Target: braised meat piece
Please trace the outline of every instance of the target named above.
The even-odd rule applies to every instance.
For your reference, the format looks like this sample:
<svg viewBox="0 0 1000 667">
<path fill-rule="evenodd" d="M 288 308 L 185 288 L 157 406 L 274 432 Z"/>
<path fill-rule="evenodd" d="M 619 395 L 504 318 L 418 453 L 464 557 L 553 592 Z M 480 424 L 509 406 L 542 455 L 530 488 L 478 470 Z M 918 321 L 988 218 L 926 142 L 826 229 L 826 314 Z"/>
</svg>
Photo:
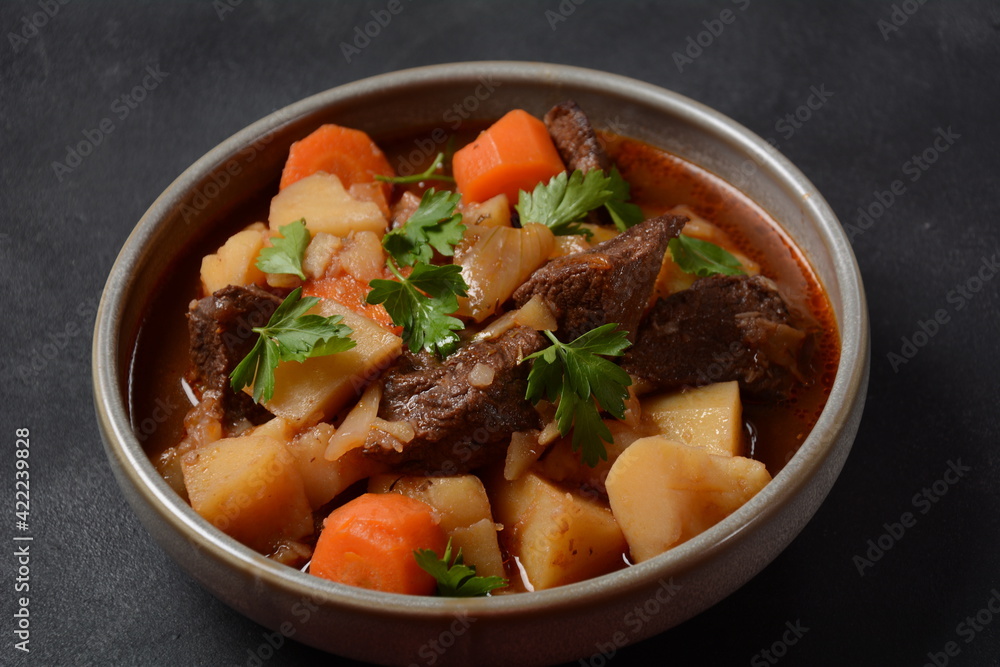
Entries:
<svg viewBox="0 0 1000 667">
<path fill-rule="evenodd" d="M 519 308 L 536 294 L 540 295 L 553 311 L 558 323 L 557 336 L 566 343 L 599 326 L 613 322 L 619 323 L 632 340 L 651 297 L 670 239 L 679 234 L 687 218 L 681 216 L 665 215 L 650 219 L 588 250 L 553 259 L 539 269 L 513 293 L 513 297 Z"/>
<path fill-rule="evenodd" d="M 697 280 L 690 288 L 657 301 L 640 328 L 634 344 L 625 354 L 621 364 L 646 390 L 669 390 L 737 379 L 747 395 L 761 398 L 787 397 L 796 381 L 802 380 L 802 358 L 809 350 L 807 334 L 792 325 L 787 307 L 772 281 L 762 276 L 727 276 L 717 275 Z"/>
<path fill-rule="evenodd" d="M 544 117 L 544 121 L 563 161 L 570 172 L 579 169 L 585 173 L 593 169 L 610 170 L 611 163 L 586 115 L 574 101 L 566 101 L 550 109 Z"/>
<path fill-rule="evenodd" d="M 539 415 L 525 397 L 529 364 L 518 363 L 525 357 L 544 347 L 546 342 L 541 333 L 526 327 L 514 327 L 495 339 L 471 342 L 442 361 L 425 352 L 414 354 L 405 351 L 398 363 L 383 379 L 383 393 L 378 415 L 383 420 L 407 422 L 414 428 L 415 438 L 405 443 L 382 431 L 372 429 L 364 447 L 365 454 L 383 462 L 423 472 L 445 474 L 463 472 L 482 464 L 503 458 L 506 452 L 505 445 L 513 432 L 539 427 Z"/>
<path fill-rule="evenodd" d="M 216 392 L 221 399 L 218 404 L 222 412 L 219 416 L 225 426 L 232 425 L 246 419 L 255 424 L 265 421 L 271 416 L 264 408 L 253 402 L 251 397 L 242 392 L 234 392 L 231 387 L 229 375 L 239 362 L 250 352 L 258 337 L 253 328 L 265 325 L 283 299 L 257 286 L 231 286 L 222 288 L 211 295 L 191 303 L 188 314 L 188 322 L 192 367 L 191 380 L 201 386 L 205 392 Z"/>
</svg>

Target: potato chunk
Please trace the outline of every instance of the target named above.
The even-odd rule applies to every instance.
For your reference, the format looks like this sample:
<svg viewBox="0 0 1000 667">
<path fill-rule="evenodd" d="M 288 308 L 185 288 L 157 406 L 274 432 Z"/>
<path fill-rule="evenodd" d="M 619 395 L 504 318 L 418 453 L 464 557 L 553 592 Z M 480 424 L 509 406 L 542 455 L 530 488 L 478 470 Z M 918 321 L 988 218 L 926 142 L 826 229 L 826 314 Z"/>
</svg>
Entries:
<svg viewBox="0 0 1000 667">
<path fill-rule="evenodd" d="M 363 455 L 359 449 L 352 450 L 332 462 L 324 456 L 330 440 L 335 432 L 333 425 L 323 422 L 303 432 L 289 442 L 287 447 L 297 462 L 309 503 L 313 510 L 317 510 L 340 494 L 352 484 L 371 475 L 383 472 L 387 467 L 383 464 Z"/>
<path fill-rule="evenodd" d="M 477 576 L 489 577 L 487 576 L 506 577 L 501 553 L 499 548 L 497 526 L 492 519 L 483 519 L 469 526 L 456 528 L 448 534 L 452 537 L 454 553 L 461 547 L 464 563 L 475 566 Z"/>
<path fill-rule="evenodd" d="M 240 285 L 263 284 L 265 276 L 263 272 L 256 267 L 256 260 L 260 251 L 264 246 L 264 224 L 257 223 L 231 236 L 217 252 L 204 257 L 201 266 L 201 281 L 205 294 L 210 294 L 229 285 Z"/>
<path fill-rule="evenodd" d="M 572 450 L 572 440 L 570 436 L 562 437 L 555 442 L 537 465 L 536 469 L 547 478 L 564 485 L 578 487 L 585 493 L 595 493 L 606 494 L 605 481 L 612 466 L 620 454 L 635 441 L 649 433 L 636 430 L 625 423 L 615 419 L 605 419 L 604 422 L 613 436 L 613 442 L 604 444 L 608 459 L 601 460 L 593 467 L 583 463 L 580 452 Z"/>
<path fill-rule="evenodd" d="M 182 461 L 183 477 L 192 507 L 213 525 L 242 543 L 264 554 L 269 554 L 283 542 L 297 540 L 313 533 L 313 523 L 310 508 L 299 471 L 294 459 L 281 441 L 273 437 L 251 435 L 220 440 L 185 455 Z"/>
<path fill-rule="evenodd" d="M 702 447 L 693 447 L 658 436 L 637 440 L 620 455 L 608 475 L 606 484 L 612 510 L 627 540 L 633 560 L 639 562 L 653 557 L 703 532 L 735 511 L 765 486 L 771 479 L 763 463 L 738 456 L 717 456 Z"/>
<path fill-rule="evenodd" d="M 504 526 L 500 536 L 509 552 L 517 557 L 534 589 L 545 589 L 576 582 L 612 571 L 622 565 L 626 542 L 609 508 L 604 504 L 564 490 L 531 471 L 514 481 L 507 481 L 500 477 L 496 482 L 491 495 L 495 516 Z"/>
<path fill-rule="evenodd" d="M 345 238 L 352 231 L 373 231 L 381 237 L 389 224 L 376 203 L 368 201 L 364 202 L 354 199 L 344 188 L 337 176 L 322 171 L 300 180 L 285 188 L 272 199 L 269 218 L 270 229 L 277 230 L 282 226 L 305 218 L 307 229 L 314 235 L 322 232 Z"/>
<path fill-rule="evenodd" d="M 688 445 L 707 447 L 713 454 L 735 456 L 742 454 L 742 409 L 738 381 L 711 384 L 698 388 L 651 396 L 643 399 L 642 404 L 643 419 L 653 432 Z"/>
<path fill-rule="evenodd" d="M 324 300 L 316 307 L 321 316 L 341 315 L 344 323 L 353 330 L 352 338 L 358 344 L 353 349 L 327 356 L 308 358 L 303 362 L 289 361 L 280 363 L 274 370 L 275 386 L 273 397 L 264 404 L 270 412 L 287 420 L 297 427 L 306 427 L 329 418 L 341 409 L 359 398 L 366 385 L 398 356 L 402 348 L 401 339 L 380 325 L 334 301 Z"/>
<path fill-rule="evenodd" d="M 479 576 L 504 576 L 504 570 L 497 537 L 497 532 L 486 491 L 480 479 L 474 475 L 463 475 L 448 477 L 400 476 L 396 474 L 387 474 L 374 477 L 370 480 L 368 490 L 373 493 L 400 493 L 424 502 L 433 508 L 440 518 L 440 524 L 452 540 L 454 553 L 461 547 L 465 564 L 475 565 Z"/>
<path fill-rule="evenodd" d="M 510 204 L 506 195 L 501 193 L 481 203 L 473 202 L 464 204 L 462 211 L 464 224 L 488 227 L 511 227 Z"/>
</svg>

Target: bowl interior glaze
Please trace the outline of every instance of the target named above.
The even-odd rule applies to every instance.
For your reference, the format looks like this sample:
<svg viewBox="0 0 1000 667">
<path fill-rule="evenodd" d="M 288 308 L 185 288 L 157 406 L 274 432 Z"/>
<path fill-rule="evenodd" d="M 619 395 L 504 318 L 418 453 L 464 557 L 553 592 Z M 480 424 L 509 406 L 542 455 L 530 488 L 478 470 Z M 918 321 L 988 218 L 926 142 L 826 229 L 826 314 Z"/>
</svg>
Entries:
<svg viewBox="0 0 1000 667">
<path fill-rule="evenodd" d="M 110 274 L 98 314 L 93 349 L 93 379 L 98 418 L 108 458 L 126 498 L 157 542 L 190 574 L 235 610 L 286 636 L 347 657 L 386 664 L 548 664 L 599 654 L 600 646 L 621 638 L 630 643 L 658 633 L 699 613 L 736 590 L 772 561 L 806 524 L 832 487 L 854 440 L 863 407 L 868 374 L 868 321 L 864 293 L 855 259 L 841 226 L 820 193 L 794 166 L 753 133 L 715 111 L 675 93 L 617 75 L 566 66 L 516 62 L 473 62 L 420 68 L 373 77 L 326 91 L 276 112 L 231 137 L 193 164 L 156 200 L 131 233 Z M 485 599 L 457 600 L 385 594 L 334 584 L 271 562 L 211 527 L 168 487 L 150 463 L 130 424 L 128 391 L 132 354 L 143 315 L 158 285 L 180 256 L 225 215 L 275 183 L 290 145 L 322 123 L 333 122 L 361 129 L 377 137 L 401 134 L 411 129 L 440 127 L 450 132 L 465 119 L 491 119 L 517 106 L 537 115 L 567 98 L 575 99 L 598 127 L 648 142 L 695 163 L 735 185 L 774 217 L 805 253 L 828 291 L 839 324 L 842 347 L 836 379 L 826 408 L 800 450 L 766 488 L 735 513 L 711 529 L 654 560 L 592 580 L 547 591 Z M 648 610 L 636 623 L 635 608 Z"/>
</svg>

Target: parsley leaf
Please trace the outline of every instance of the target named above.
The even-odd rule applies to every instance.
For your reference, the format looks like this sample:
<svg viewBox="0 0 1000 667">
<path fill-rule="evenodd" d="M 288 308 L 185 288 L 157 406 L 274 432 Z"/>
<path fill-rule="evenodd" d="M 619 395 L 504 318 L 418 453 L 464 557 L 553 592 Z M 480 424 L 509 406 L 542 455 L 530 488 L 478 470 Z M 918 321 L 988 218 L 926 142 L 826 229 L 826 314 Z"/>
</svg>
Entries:
<svg viewBox="0 0 1000 667">
<path fill-rule="evenodd" d="M 387 265 L 398 280 L 375 279 L 370 282 L 371 290 L 365 300 L 370 304 L 383 304 L 395 325 L 403 327 L 403 340 L 412 352 L 424 349 L 443 357 L 450 353 L 460 342 L 455 331 L 464 329 L 464 322 L 450 315 L 458 309 L 458 297 L 467 295 L 468 285 L 461 275 L 461 265 L 450 265 L 438 266 L 417 262 L 408 278 L 403 277 L 396 266 L 390 261 Z"/>
<path fill-rule="evenodd" d="M 411 266 L 418 261 L 428 263 L 433 259 L 433 249 L 446 256 L 453 256 L 455 246 L 461 241 L 466 228 L 462 223 L 462 215 L 455 211 L 461 196 L 457 193 L 445 191 L 436 192 L 432 187 L 424 193 L 418 207 L 409 218 L 405 225 L 386 234 L 382 242 L 385 249 L 395 260 L 399 266 Z"/>
<path fill-rule="evenodd" d="M 621 356 L 630 343 L 626 340 L 627 332 L 617 331 L 618 323 L 609 323 L 587 332 L 568 344 L 560 342 L 549 330 L 544 333 L 553 342 L 552 346 L 528 356 L 524 360 L 533 359 L 532 367 L 528 377 L 526 399 L 536 404 L 544 398 L 552 402 L 558 401 L 555 417 L 560 434 L 565 437 L 573 429 L 572 448 L 581 452 L 581 459 L 592 468 L 602 459 L 607 460 L 607 453 L 603 443 L 612 441 L 612 435 L 600 416 L 600 408 L 623 420 L 625 411 L 624 400 L 628 395 L 627 387 L 633 383 L 626 371 L 604 356 Z"/>
<path fill-rule="evenodd" d="M 614 166 L 608 175 L 597 169 L 584 173 L 578 169 L 569 175 L 563 172 L 552 178 L 548 183 L 537 185 L 532 193 L 521 191 L 516 208 L 523 222 L 537 222 L 550 227 L 555 235 L 580 234 L 590 238 L 592 233 L 579 224 L 590 210 L 605 206 L 617 228 L 622 231 L 642 221 L 644 217 L 642 210 L 637 206 L 628 202 L 631 188 Z"/>
<path fill-rule="evenodd" d="M 274 369 L 280 361 L 296 361 L 301 362 L 310 357 L 325 356 L 353 348 L 357 344 L 349 337 L 353 330 L 340 322 L 342 318 L 338 315 L 327 317 L 305 313 L 320 300 L 315 297 L 301 297 L 302 288 L 298 288 L 289 294 L 273 313 L 266 326 L 252 329 L 260 335 L 250 353 L 231 372 L 231 387 L 237 392 L 248 386 L 253 386 L 253 398 L 255 402 L 272 399 L 274 388 Z"/>
<path fill-rule="evenodd" d="M 257 268 L 267 273 L 284 273 L 296 275 L 303 280 L 307 279 L 302 268 L 303 255 L 311 239 L 304 218 L 279 228 L 281 237 L 271 237 L 272 246 L 263 248 L 259 253 L 256 263 Z"/>
<path fill-rule="evenodd" d="M 389 177 L 381 175 L 375 175 L 375 179 L 384 182 L 395 184 L 402 184 L 417 183 L 428 180 L 434 180 L 450 182 L 455 182 L 454 177 L 443 174 L 435 173 L 442 168 L 445 158 L 445 153 L 441 152 L 436 157 L 434 161 L 430 167 L 422 173 L 408 176 L 401 176 Z"/>
<path fill-rule="evenodd" d="M 703 277 L 715 274 L 734 275 L 744 274 L 740 262 L 731 254 L 720 246 L 701 240 L 683 235 L 671 239 L 668 246 L 673 259 L 684 272 Z"/>
<path fill-rule="evenodd" d="M 414 550 L 414 556 L 419 566 L 434 577 L 437 582 L 438 595 L 450 597 L 469 597 L 484 596 L 496 589 L 508 586 L 507 579 L 495 576 L 487 577 L 476 576 L 476 569 L 474 565 L 464 565 L 461 547 L 452 562 L 452 545 L 450 537 L 443 558 L 439 558 L 433 550 L 429 549 Z"/>
<path fill-rule="evenodd" d="M 531 193 L 521 190 L 516 208 L 520 216 L 522 224 L 530 222 L 540 223 L 549 227 L 555 235 L 581 234 L 590 238 L 593 233 L 578 224 L 589 211 L 604 205 L 613 194 L 606 176 L 599 170 L 592 170 L 585 175 L 579 169 L 568 175 L 565 171 L 551 178 L 548 183 L 539 183 Z"/>
<path fill-rule="evenodd" d="M 620 174 L 617 168 L 613 166 L 609 176 L 609 188 L 613 194 L 605 206 L 615 225 L 620 231 L 624 231 L 631 227 L 644 221 L 645 217 L 641 208 L 635 204 L 629 203 L 630 195 L 630 185 Z"/>
</svg>

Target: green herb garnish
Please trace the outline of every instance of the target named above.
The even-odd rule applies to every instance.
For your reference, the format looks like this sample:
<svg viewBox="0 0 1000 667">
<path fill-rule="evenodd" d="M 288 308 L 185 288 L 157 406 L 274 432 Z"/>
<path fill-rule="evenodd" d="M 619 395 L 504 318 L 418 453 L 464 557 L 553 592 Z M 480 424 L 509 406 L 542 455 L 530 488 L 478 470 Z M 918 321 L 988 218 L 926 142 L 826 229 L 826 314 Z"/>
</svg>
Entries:
<svg viewBox="0 0 1000 667">
<path fill-rule="evenodd" d="M 419 566 L 437 580 L 437 591 L 439 595 L 450 597 L 474 597 L 488 595 L 491 591 L 508 586 L 507 579 L 495 576 L 485 577 L 477 576 L 475 565 L 464 565 L 461 547 L 452 562 L 452 543 L 450 537 L 443 558 L 439 558 L 432 549 L 422 549 L 414 551 L 414 556 Z"/>
<path fill-rule="evenodd" d="M 454 247 L 461 241 L 466 228 L 462 223 L 462 215 L 456 211 L 461 195 L 446 191 L 437 192 L 432 188 L 424 192 L 420 204 L 403 226 L 388 233 L 383 237 L 382 246 L 395 260 L 398 266 L 411 266 L 418 261 L 429 263 L 433 257 L 433 250 L 437 250 L 441 255 L 450 256 L 454 255 Z"/>
<path fill-rule="evenodd" d="M 554 345 L 526 357 L 534 360 L 528 378 L 526 399 L 535 404 L 544 398 L 552 402 L 558 402 L 555 416 L 560 435 L 564 436 L 573 430 L 572 445 L 573 451 L 580 451 L 582 460 L 591 467 L 596 466 L 600 459 L 608 460 L 604 442 L 613 442 L 610 431 L 600 418 L 600 409 L 605 410 L 618 419 L 624 419 L 624 400 L 628 395 L 627 387 L 633 383 L 629 374 L 604 356 L 621 356 L 630 343 L 626 340 L 627 332 L 617 330 L 618 324 L 610 323 L 591 330 L 569 343 L 562 343 L 549 331 L 544 332 Z"/>
<path fill-rule="evenodd" d="M 615 168 L 608 177 L 603 171 L 594 169 L 586 173 L 576 169 L 571 175 L 563 172 L 555 176 L 547 183 L 537 185 L 531 194 L 521 190 L 516 208 L 523 223 L 536 222 L 548 226 L 555 235 L 580 234 L 590 238 L 593 234 L 580 224 L 588 212 L 605 205 L 619 229 L 624 230 L 642 220 L 642 212 L 636 205 L 626 203 L 630 192 L 628 184 Z"/>
<path fill-rule="evenodd" d="M 257 268 L 267 273 L 283 273 L 296 275 L 303 280 L 307 279 L 302 268 L 302 264 L 304 253 L 311 239 L 311 235 L 306 227 L 305 219 L 302 219 L 279 228 L 280 237 L 271 237 L 272 246 L 263 248 L 259 253 L 256 263 Z"/>
<path fill-rule="evenodd" d="M 638 206 L 629 202 L 630 196 L 630 185 L 620 174 L 617 167 L 612 167 L 609 177 L 609 187 L 612 192 L 611 198 L 604 205 L 617 228 L 622 232 L 635 225 L 644 221 L 645 217 L 642 209 Z"/>
<path fill-rule="evenodd" d="M 258 402 L 272 399 L 274 388 L 274 370 L 280 361 L 303 361 L 307 358 L 330 355 L 353 348 L 357 344 L 349 337 L 353 330 L 340 322 L 342 318 L 338 315 L 327 317 L 305 313 L 320 301 L 315 297 L 301 298 L 302 288 L 297 288 L 289 294 L 273 313 L 266 326 L 253 328 L 259 338 L 249 354 L 238 364 L 231 374 L 231 387 L 238 392 L 249 386 L 253 385 L 253 401 Z"/>
<path fill-rule="evenodd" d="M 744 274 L 740 262 L 731 254 L 720 246 L 701 240 L 682 235 L 670 240 L 669 247 L 672 258 L 684 272 L 704 277 L 716 274 L 733 275 L 739 275 Z"/>
<path fill-rule="evenodd" d="M 520 216 L 522 224 L 533 222 L 543 224 L 549 227 L 555 235 L 566 235 L 579 234 L 591 237 L 593 233 L 578 224 L 588 212 L 605 204 L 613 193 L 608 187 L 607 179 L 600 170 L 593 170 L 584 175 L 582 171 L 576 170 L 570 176 L 563 172 L 551 178 L 548 183 L 539 183 L 531 193 L 521 190 L 516 208 Z"/>
<path fill-rule="evenodd" d="M 436 173 L 443 165 L 445 158 L 444 152 L 438 154 L 430 167 L 422 173 L 408 176 L 400 176 L 390 177 L 382 175 L 375 175 L 375 179 L 384 182 L 395 184 L 403 184 L 418 183 L 422 181 L 433 180 L 449 182 L 456 182 L 452 176 Z"/>
<path fill-rule="evenodd" d="M 412 352 L 423 349 L 444 357 L 456 348 L 460 339 L 455 332 L 464 328 L 464 322 L 450 315 L 458 309 L 458 297 L 467 295 L 468 285 L 461 275 L 461 265 L 450 265 L 438 266 L 417 262 L 408 278 L 404 278 L 391 260 L 386 264 L 398 280 L 375 279 L 370 282 L 371 290 L 365 300 L 370 304 L 383 304 L 395 325 L 403 328 L 402 338 Z"/>
</svg>

